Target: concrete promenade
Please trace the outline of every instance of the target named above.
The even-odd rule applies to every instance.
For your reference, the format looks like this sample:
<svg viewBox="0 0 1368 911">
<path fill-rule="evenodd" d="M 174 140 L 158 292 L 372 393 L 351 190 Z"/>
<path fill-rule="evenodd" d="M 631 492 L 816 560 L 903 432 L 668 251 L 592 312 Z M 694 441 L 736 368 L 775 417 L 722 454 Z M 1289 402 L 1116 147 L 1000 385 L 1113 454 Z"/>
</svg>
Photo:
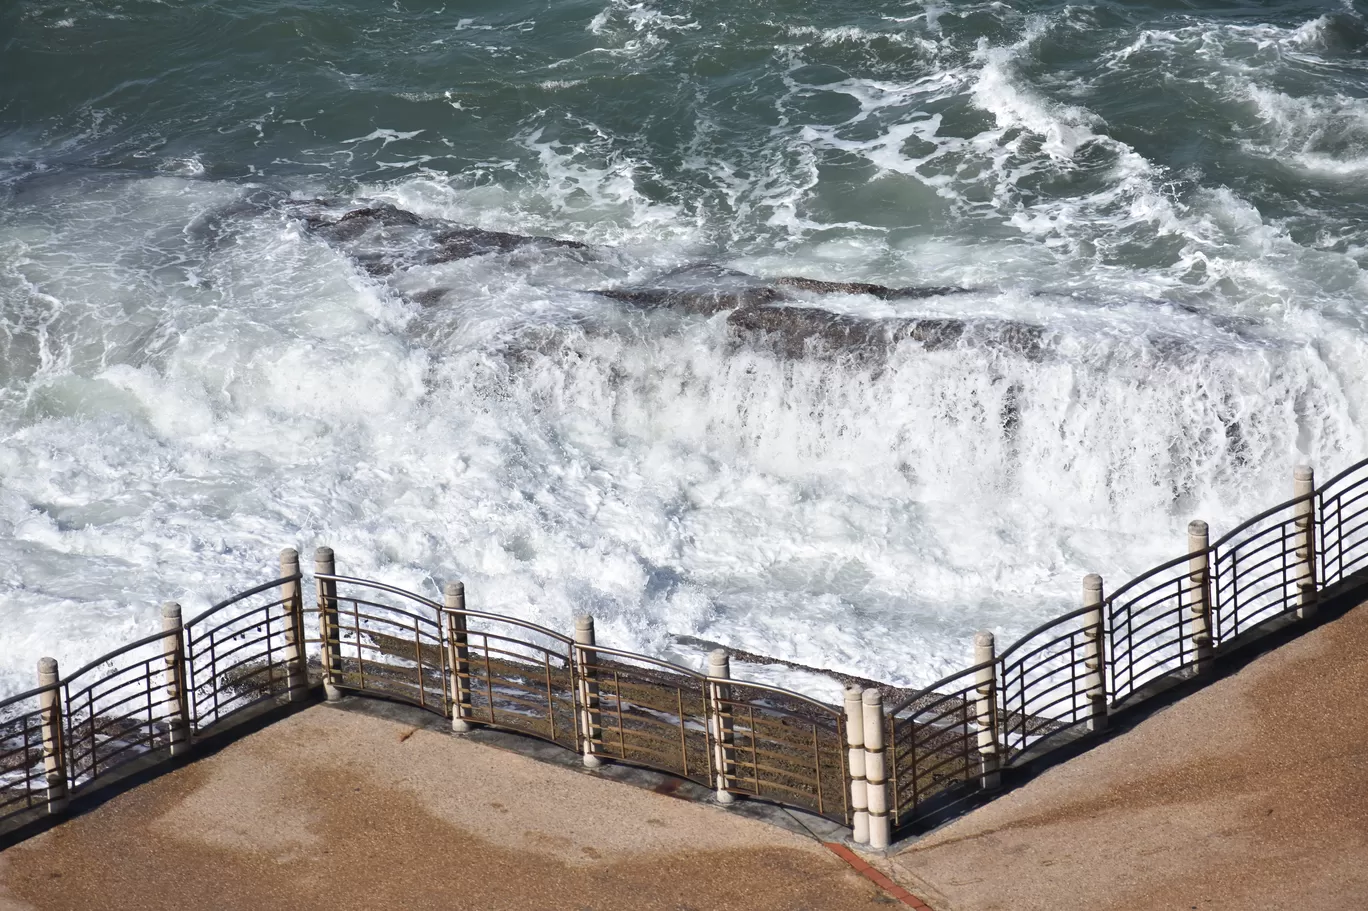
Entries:
<svg viewBox="0 0 1368 911">
<path fill-rule="evenodd" d="M 892 878 L 942 911 L 1312 911 L 1365 911 L 1368 907 L 1368 605 L 1361 605 L 1338 619 L 1256 659 L 1244 669 L 1174 704 L 1109 742 L 1051 770 L 1025 786 L 935 832 L 879 864 Z"/>
<path fill-rule="evenodd" d="M 273 723 L 218 752 L 120 795 L 93 811 L 0 853 L 0 911 L 39 909 L 328 909 L 471 909 L 475 911 L 646 909 L 709 911 L 874 911 L 890 907 L 884 893 L 815 840 L 715 807 L 688 802 L 392 720 L 320 705 Z"/>
<path fill-rule="evenodd" d="M 0 854 L 0 910 L 258 908 L 602 909 L 834 911 L 902 906 L 813 838 L 729 811 L 668 796 L 431 729 L 441 721 L 422 714 L 428 726 L 320 704 L 289 716 Z M 1360 606 L 942 829 L 874 861 L 874 866 L 939 911 L 1241 911 L 1278 908 L 1330 911 L 1368 910 L 1368 606 Z"/>
</svg>

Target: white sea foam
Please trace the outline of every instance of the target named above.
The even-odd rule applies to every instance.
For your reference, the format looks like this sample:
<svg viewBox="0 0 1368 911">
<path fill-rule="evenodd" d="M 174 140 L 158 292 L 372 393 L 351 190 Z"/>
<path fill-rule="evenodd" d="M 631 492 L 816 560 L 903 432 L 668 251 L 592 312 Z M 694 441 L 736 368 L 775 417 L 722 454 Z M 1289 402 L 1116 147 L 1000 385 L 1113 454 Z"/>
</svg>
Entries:
<svg viewBox="0 0 1368 911">
<path fill-rule="evenodd" d="M 802 49 L 781 48 L 787 89 L 762 149 L 718 142 L 725 129 L 702 113 L 679 161 L 697 193 L 646 192 L 671 178 L 590 118 L 557 114 L 557 133 L 529 123 L 507 160 L 484 161 L 457 178 L 436 170 L 359 188 L 357 202 L 389 202 L 426 217 L 611 245 L 588 253 L 527 250 L 372 276 L 299 225 L 280 202 L 176 166 L 153 179 L 18 171 L 0 225 L 0 598 L 6 606 L 0 694 L 25 687 L 37 656 L 53 652 L 69 668 L 155 626 L 157 602 L 176 597 L 190 613 L 267 577 L 280 546 L 334 545 L 343 569 L 435 595 L 444 579 L 465 578 L 471 604 L 567 629 L 574 613 L 595 613 L 601 642 L 698 663 L 676 634 L 911 686 L 962 666 L 979 626 L 1012 636 L 1077 602 L 1079 576 L 1101 570 L 1111 585 L 1181 549 L 1185 521 L 1200 515 L 1220 531 L 1279 497 L 1294 461 L 1332 469 L 1363 450 L 1368 350 L 1358 249 L 1308 247 L 1231 188 L 1171 193 L 1172 176 L 1118 138 L 1082 96 L 1062 102 L 1022 74 L 1049 23 L 1037 22 L 1017 42 L 958 51 L 901 34 L 936 66 L 906 79 L 852 75 L 815 86 Z M 972 293 L 909 302 L 832 294 L 819 305 L 850 316 L 1005 319 L 1042 327 L 1040 354 L 971 343 L 931 352 L 909 343 L 882 358 L 787 359 L 735 342 L 724 319 L 632 312 L 585 290 L 635 282 L 704 257 L 761 274 L 973 286 Z M 1214 25 L 1143 34 L 1102 62 L 1124 68 L 1151 54 L 1203 53 L 1221 61 L 1219 91 L 1252 107 L 1251 152 L 1356 168 L 1360 104 L 1340 95 L 1294 96 L 1248 75 L 1259 68 L 1320 55 L 1327 23 L 1245 32 Z M 608 51 L 632 55 L 694 31 L 694 20 L 641 3 L 611 2 L 588 26 Z M 945 218 L 932 231 L 890 230 L 841 197 L 866 188 L 823 178 L 832 164 L 867 168 L 874 191 Z M 786 36 L 810 50 L 878 41 L 874 30 L 812 28 Z M 349 157 L 426 136 L 381 127 L 343 142 Z M 834 683 L 763 666 L 744 672 L 834 699 Z M 807 123 L 801 104 L 817 94 L 842 113 Z M 417 291 L 450 290 L 436 307 L 413 303 Z M 1086 184 L 1079 192 L 1040 192 L 1049 179 Z M 931 35 L 955 13 L 928 8 Z M 91 105 L 88 135 L 109 129 Z"/>
<path fill-rule="evenodd" d="M 26 324 L 8 328 L 0 453 L 0 590 L 24 623 L 7 625 L 0 677 L 10 692 L 26 682 L 38 655 L 53 651 L 69 668 L 154 625 L 157 601 L 176 597 L 191 611 L 267 577 L 279 546 L 334 545 L 343 568 L 434 594 L 441 579 L 465 578 L 473 604 L 567 629 L 573 613 L 594 612 L 604 643 L 681 655 L 670 633 L 699 637 L 807 664 L 915 685 L 960 665 L 975 627 L 1018 631 L 1074 602 L 1078 576 L 1098 568 L 1119 575 L 1171 554 L 1191 514 L 1225 526 L 1259 506 L 1301 456 L 1328 466 L 1360 445 L 1362 338 L 1310 312 L 1274 335 L 1219 328 L 1198 314 L 1137 300 L 1127 305 L 991 293 L 930 303 L 921 313 L 992 315 L 1046 322 L 1054 354 L 1040 362 L 994 349 L 900 350 L 884 365 L 781 361 L 761 351 L 731 350 L 723 320 L 645 320 L 575 291 L 671 264 L 617 253 L 588 263 L 555 256 L 472 259 L 378 284 L 271 207 L 216 223 L 210 215 L 240 194 L 226 185 L 168 177 L 31 185 L 5 218 L 3 293 Z M 461 198 L 420 179 L 390 188 L 389 198 L 429 214 L 460 214 Z M 423 314 L 396 294 L 418 280 L 462 289 L 444 311 Z M 853 314 L 905 315 L 918 309 L 846 296 L 826 304 Z M 631 194 L 609 181 L 599 203 L 616 210 Z M 657 230 L 649 219 L 615 224 L 612 231 Z"/>
</svg>

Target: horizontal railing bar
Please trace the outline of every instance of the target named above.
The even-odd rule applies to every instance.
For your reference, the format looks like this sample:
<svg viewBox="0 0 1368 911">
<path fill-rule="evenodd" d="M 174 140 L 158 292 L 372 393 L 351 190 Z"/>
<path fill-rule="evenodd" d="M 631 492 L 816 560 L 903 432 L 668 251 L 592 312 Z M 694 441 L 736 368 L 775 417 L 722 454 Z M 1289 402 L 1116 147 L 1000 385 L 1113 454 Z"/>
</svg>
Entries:
<svg viewBox="0 0 1368 911">
<path fill-rule="evenodd" d="M 379 582 L 352 577 L 333 574 L 314 573 L 315 580 L 329 581 L 349 584 L 393 594 L 425 605 L 439 611 L 443 610 L 443 605 L 418 594 Z M 342 600 L 346 597 L 339 594 L 335 600 Z"/>
<path fill-rule="evenodd" d="M 62 686 L 69 686 L 73 681 L 94 669 L 134 649 L 155 643 L 177 635 L 178 631 L 173 629 L 155 633 L 127 644 L 92 661 L 75 672 L 64 677 L 60 682 Z M 140 659 L 138 663 L 142 663 L 144 659 Z M 154 660 L 150 658 L 144 660 Z"/>
<path fill-rule="evenodd" d="M 278 587 L 287 582 L 297 582 L 302 581 L 303 577 L 302 573 L 296 573 L 260 585 L 235 595 L 208 608 L 187 622 L 185 626 L 197 624 L 206 617 L 220 610 L 267 590 Z"/>
</svg>

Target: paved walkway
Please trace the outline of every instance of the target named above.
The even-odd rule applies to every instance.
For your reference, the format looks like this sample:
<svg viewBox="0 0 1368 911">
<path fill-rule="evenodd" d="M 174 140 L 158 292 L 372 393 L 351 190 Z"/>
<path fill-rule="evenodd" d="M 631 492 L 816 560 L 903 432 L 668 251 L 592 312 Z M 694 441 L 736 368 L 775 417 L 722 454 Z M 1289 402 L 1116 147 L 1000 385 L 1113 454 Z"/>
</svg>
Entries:
<svg viewBox="0 0 1368 911">
<path fill-rule="evenodd" d="M 712 806 L 694 804 L 394 720 L 319 705 L 275 723 L 201 760 L 122 794 L 95 810 L 0 854 L 0 911 L 40 909 L 368 909 L 389 907 L 531 911 L 535 909 L 615 909 L 829 911 L 888 909 L 898 904 L 815 840 Z M 1255 909 L 1366 911 L 1368 892 L 1368 606 L 1363 606 L 1167 709 L 1116 738 L 874 865 L 939 911 L 1249 911 Z"/>
<path fill-rule="evenodd" d="M 1061 766 L 909 847 L 881 866 L 940 911 L 1274 911 L 1365 911 L 1368 907 L 1368 609 L 1366 605 L 1258 659 L 1239 673 L 1187 698 L 1113 740 Z"/>
<path fill-rule="evenodd" d="M 275 723 L 208 757 L 122 794 L 96 810 L 0 853 L 0 911 L 39 909 L 327 909 L 429 908 L 524 911 L 605 909 L 878 911 L 891 907 L 887 896 L 816 841 L 712 806 L 698 805 L 392 721 L 319 705 Z"/>
</svg>

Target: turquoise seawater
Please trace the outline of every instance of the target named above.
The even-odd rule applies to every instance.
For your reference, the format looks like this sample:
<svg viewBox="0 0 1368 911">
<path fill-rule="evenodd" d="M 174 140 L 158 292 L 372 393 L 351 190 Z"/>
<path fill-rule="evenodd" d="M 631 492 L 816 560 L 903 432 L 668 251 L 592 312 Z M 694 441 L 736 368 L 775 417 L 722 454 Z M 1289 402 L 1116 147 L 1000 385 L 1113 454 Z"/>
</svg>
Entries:
<svg viewBox="0 0 1368 911">
<path fill-rule="evenodd" d="M 964 662 L 977 627 L 1012 636 L 1077 602 L 1080 576 L 1096 570 L 1115 583 L 1182 548 L 1181 528 L 1198 515 L 1220 530 L 1290 493 L 1292 465 L 1308 461 L 1326 474 L 1363 456 L 1368 380 L 1364 269 L 1368 256 L 1368 27 L 1362 3 L 906 3 L 877 0 L 486 2 L 11 0 L 0 5 L 0 695 L 24 686 L 39 654 L 81 661 L 156 623 L 156 602 L 177 597 L 191 609 L 265 578 L 276 549 L 332 544 L 346 569 L 433 593 L 444 578 L 465 578 L 473 604 L 566 628 L 573 613 L 595 613 L 603 642 L 697 662 L 678 635 L 904 683 L 925 683 Z M 727 313 L 638 308 L 593 289 L 655 286 L 680 267 L 900 286 L 957 286 L 968 293 L 909 298 L 794 292 L 792 303 L 886 328 L 906 318 L 940 319 L 961 335 L 943 346 L 912 339 L 870 350 L 787 350 L 739 333 Z M 539 244 L 445 259 L 423 252 L 452 225 L 578 241 L 586 248 Z M 317 225 L 380 203 L 423 219 L 340 239 Z M 1026 326 L 1032 345 L 993 343 L 1002 325 Z"/>
</svg>

